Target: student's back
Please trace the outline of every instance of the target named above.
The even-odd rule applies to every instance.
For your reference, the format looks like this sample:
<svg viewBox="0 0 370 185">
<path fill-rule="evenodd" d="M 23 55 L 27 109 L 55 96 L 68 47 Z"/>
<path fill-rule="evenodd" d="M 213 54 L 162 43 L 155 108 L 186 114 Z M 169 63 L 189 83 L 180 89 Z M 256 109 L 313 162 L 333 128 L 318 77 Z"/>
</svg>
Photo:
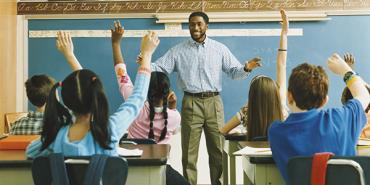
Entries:
<svg viewBox="0 0 370 185">
<path fill-rule="evenodd" d="M 327 103 L 328 82 L 328 78 L 323 68 L 307 64 L 301 64 L 293 70 L 289 80 L 288 97 L 289 106 L 292 112 L 284 122 L 274 122 L 269 130 L 269 139 L 273 157 L 280 171 L 286 182 L 288 182 L 286 167 L 289 158 L 300 155 L 311 155 L 317 152 L 332 152 L 337 155 L 356 155 L 355 147 L 362 128 L 366 122 L 366 117 L 364 113 L 364 104 L 370 100 L 369 95 L 367 95 L 359 88 L 358 98 L 350 101 L 342 107 L 323 110 L 318 109 Z M 354 76 L 355 84 L 346 83 L 355 91 L 362 82 L 359 76 Z M 332 60 L 335 60 L 336 65 L 340 66 L 343 62 L 339 56 L 335 55 Z M 351 69 L 347 66 L 343 71 Z"/>
<path fill-rule="evenodd" d="M 55 82 L 55 80 L 50 77 L 46 75 L 34 75 L 28 79 L 25 83 L 26 93 L 28 98 L 32 105 L 34 105 L 36 109 L 35 111 L 29 111 L 26 117 L 20 119 L 13 123 L 10 129 L 10 134 L 15 135 L 37 135 L 41 133 L 43 122 L 44 112 L 46 101 L 49 95 L 51 89 Z"/>
</svg>

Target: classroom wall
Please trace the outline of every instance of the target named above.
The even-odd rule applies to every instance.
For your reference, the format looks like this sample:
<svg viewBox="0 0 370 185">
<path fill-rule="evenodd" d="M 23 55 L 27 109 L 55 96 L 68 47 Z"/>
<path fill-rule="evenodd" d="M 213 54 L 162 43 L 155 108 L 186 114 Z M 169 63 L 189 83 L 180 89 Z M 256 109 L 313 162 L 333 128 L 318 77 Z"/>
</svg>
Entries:
<svg viewBox="0 0 370 185">
<path fill-rule="evenodd" d="M 17 29 L 16 4 L 16 0 L 2 0 L 0 3 L 0 62 L 1 66 L 0 69 L 0 88 L 1 86 L 0 95 L 0 133 L 3 133 L 4 119 L 4 113 L 8 112 L 12 112 L 16 111 L 16 73 L 17 75 L 16 66 L 16 41 Z"/>
<path fill-rule="evenodd" d="M 370 73 L 370 56 L 369 52 L 370 46 L 370 16 L 330 16 L 331 20 L 311 22 L 292 22 L 289 27 L 303 30 L 303 36 L 288 36 L 288 60 L 287 67 L 289 75 L 292 68 L 304 61 L 326 67 L 326 59 L 334 52 L 353 52 L 357 60 L 356 70 L 361 74 L 366 81 L 370 82 L 370 76 L 366 74 Z M 231 118 L 247 100 L 250 79 L 254 76 L 261 74 L 275 78 L 276 66 L 276 58 L 279 36 L 261 36 L 257 37 L 233 36 L 212 37 L 225 44 L 243 64 L 245 60 L 258 56 L 262 57 L 263 67 L 252 72 L 251 76 L 244 80 L 232 80 L 224 75 L 222 95 L 225 107 L 225 120 Z M 103 80 L 106 92 L 110 102 L 110 110 L 115 110 L 122 102 L 122 98 L 119 94 L 113 71 L 110 37 L 80 37 L 73 39 L 75 44 L 75 53 L 84 67 L 91 69 L 98 73 Z M 40 73 L 48 73 L 52 75 L 58 80 L 62 80 L 70 71 L 69 67 L 61 55 L 55 48 L 55 38 L 29 38 L 29 75 Z M 98 19 L 80 20 L 29 20 L 29 31 L 68 30 L 107 30 L 112 25 L 113 19 Z M 123 40 L 122 45 L 124 57 L 128 65 L 128 71 L 131 77 L 135 77 L 137 66 L 134 62 L 139 51 L 140 37 L 130 37 Z M 280 25 L 276 22 L 252 23 L 245 23 L 211 23 L 208 29 L 279 29 Z M 120 19 L 126 30 L 164 30 L 164 24 L 155 24 L 155 19 Z M 341 91 L 344 86 L 342 78 L 332 74 L 327 70 L 330 80 L 329 96 L 330 100 L 327 107 L 339 106 Z M 188 37 L 161 37 L 161 42 L 153 56 L 153 60 L 159 58 L 170 48 Z M 172 74 L 171 78 L 172 86 L 181 101 L 183 92 L 176 86 L 176 74 Z M 187 31 L 187 24 L 182 24 L 183 29 Z M 178 108 L 182 107 L 180 100 Z"/>
</svg>

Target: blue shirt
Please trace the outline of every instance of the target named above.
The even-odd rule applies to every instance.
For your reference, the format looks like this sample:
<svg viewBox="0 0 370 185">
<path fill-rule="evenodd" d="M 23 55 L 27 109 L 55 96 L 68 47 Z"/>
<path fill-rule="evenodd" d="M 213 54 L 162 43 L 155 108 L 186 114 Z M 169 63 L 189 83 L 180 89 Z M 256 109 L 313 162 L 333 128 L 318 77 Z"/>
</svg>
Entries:
<svg viewBox="0 0 370 185">
<path fill-rule="evenodd" d="M 78 141 L 74 141 L 70 142 L 68 136 L 70 125 L 62 127 L 59 131 L 53 143 L 50 144 L 47 149 L 40 151 L 41 146 L 42 144 L 40 140 L 37 140 L 31 143 L 27 148 L 26 153 L 29 158 L 34 158 L 38 156 L 45 156 L 51 153 L 62 153 L 66 156 L 89 156 L 95 154 L 104 154 L 112 156 L 118 156 L 117 150 L 116 150 L 119 144 L 119 141 L 128 127 L 133 121 L 139 113 L 143 106 L 147 95 L 149 84 L 150 79 L 150 75 L 143 73 L 139 72 L 136 77 L 135 86 L 132 95 L 122 104 L 120 106 L 114 114 L 109 117 L 109 131 L 111 135 L 111 142 L 109 146 L 113 149 L 111 150 L 102 148 L 94 139 L 91 132 L 87 132 L 83 139 Z"/>
<path fill-rule="evenodd" d="M 352 156 L 356 154 L 356 144 L 362 130 L 367 121 L 365 113 L 361 104 L 358 100 L 354 99 L 342 107 L 323 110 L 314 109 L 306 112 L 298 113 L 291 113 L 284 122 L 278 121 L 274 122 L 269 129 L 268 136 L 273 157 L 276 164 L 288 185 L 288 178 L 286 166 L 290 158 L 296 156 L 311 156 L 315 153 L 320 152 L 331 152 L 337 155 L 344 156 L 342 155 Z"/>
<path fill-rule="evenodd" d="M 177 79 L 177 83 L 182 90 L 193 93 L 205 92 L 209 91 L 214 92 L 220 92 L 222 89 L 222 72 L 224 72 L 233 79 L 244 79 L 250 74 L 244 71 L 244 66 L 235 57 L 226 46 L 221 43 L 207 37 L 202 44 L 190 39 L 189 39 L 173 47 L 163 56 L 156 61 L 156 63 L 152 63 L 152 67 L 153 71 L 158 71 L 168 73 L 177 72 L 178 77 Z"/>
</svg>

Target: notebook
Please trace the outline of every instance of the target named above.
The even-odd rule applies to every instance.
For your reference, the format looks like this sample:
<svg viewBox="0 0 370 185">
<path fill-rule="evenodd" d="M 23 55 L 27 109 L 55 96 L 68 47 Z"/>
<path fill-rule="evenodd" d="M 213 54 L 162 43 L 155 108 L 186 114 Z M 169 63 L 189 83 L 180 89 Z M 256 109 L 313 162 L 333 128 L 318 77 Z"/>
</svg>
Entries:
<svg viewBox="0 0 370 185">
<path fill-rule="evenodd" d="M 0 140 L 0 149 L 17 149 L 22 150 L 26 149 L 29 144 L 34 140 L 38 139 L 41 136 L 39 135 L 8 135 L 7 137 Z"/>
<path fill-rule="evenodd" d="M 272 156 L 272 153 L 270 148 L 256 148 L 247 146 L 242 149 L 233 153 L 233 154 L 237 156 L 244 155 L 253 157 L 254 156 Z"/>
<path fill-rule="evenodd" d="M 127 149 L 120 147 L 119 148 L 118 146 L 117 151 L 120 156 L 128 157 L 141 156 L 143 152 L 143 150 L 137 149 Z"/>
</svg>

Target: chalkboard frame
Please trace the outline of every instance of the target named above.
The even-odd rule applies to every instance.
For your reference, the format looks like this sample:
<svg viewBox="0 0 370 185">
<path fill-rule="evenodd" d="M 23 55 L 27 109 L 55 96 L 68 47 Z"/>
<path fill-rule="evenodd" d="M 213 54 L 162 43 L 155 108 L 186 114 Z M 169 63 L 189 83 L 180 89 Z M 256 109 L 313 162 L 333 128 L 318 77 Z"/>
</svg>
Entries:
<svg viewBox="0 0 370 185">
<path fill-rule="evenodd" d="M 147 0 L 125 1 L 94 1 L 88 0 L 86 1 L 57 1 L 39 2 L 35 1 L 29 2 L 25 2 L 21 1 L 17 3 L 17 14 L 20 15 L 56 14 L 111 14 L 134 13 L 149 13 L 153 14 L 160 13 L 183 13 L 196 11 L 217 12 L 250 12 L 271 11 L 275 11 L 283 8 L 290 11 L 339 11 L 370 10 L 370 0 L 273 0 L 204 0 L 183 0 L 179 1 L 167 0 Z"/>
</svg>

